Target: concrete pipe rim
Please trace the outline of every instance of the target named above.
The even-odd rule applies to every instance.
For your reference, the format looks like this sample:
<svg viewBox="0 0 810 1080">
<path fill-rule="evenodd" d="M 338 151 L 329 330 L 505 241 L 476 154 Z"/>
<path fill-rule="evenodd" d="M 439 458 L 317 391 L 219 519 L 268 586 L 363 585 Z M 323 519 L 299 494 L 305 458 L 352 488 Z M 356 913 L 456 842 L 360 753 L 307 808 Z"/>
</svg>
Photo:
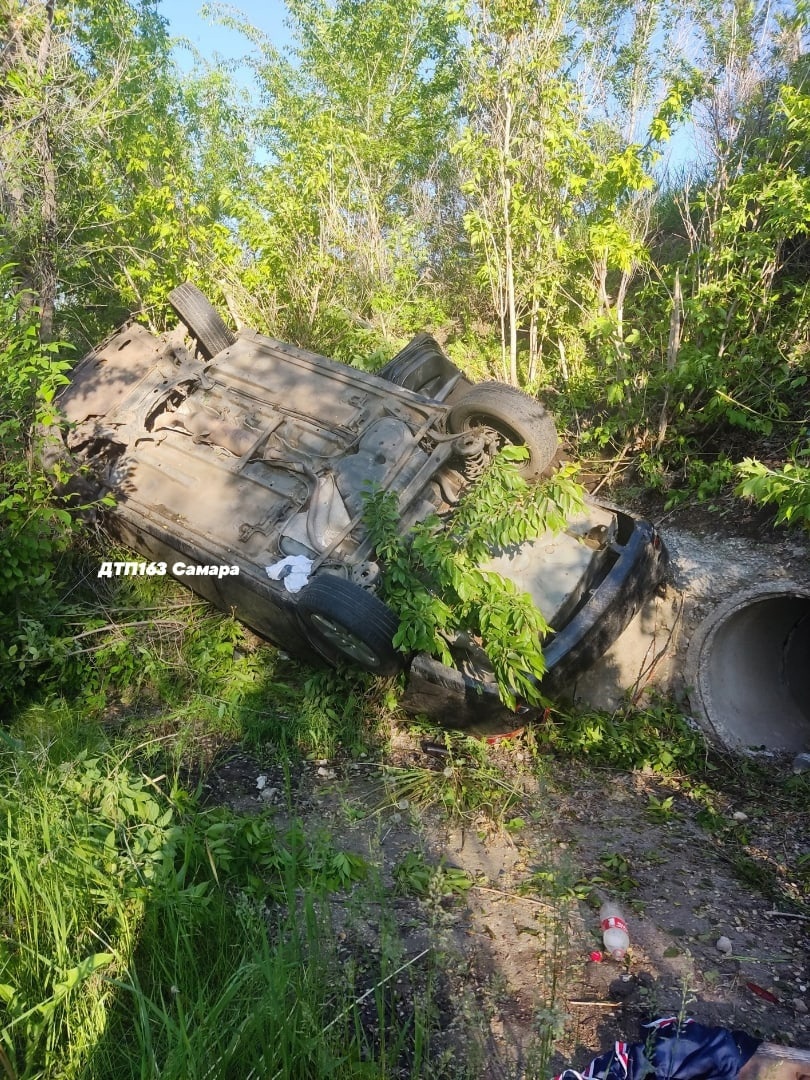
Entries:
<svg viewBox="0 0 810 1080">
<path fill-rule="evenodd" d="M 776 752 L 793 753 L 810 750 L 810 649 L 806 648 L 810 625 L 810 584 L 798 580 L 772 581 L 739 589 L 712 609 L 695 631 L 688 646 L 684 673 L 691 711 L 709 737 L 722 748 L 738 752 Z"/>
</svg>

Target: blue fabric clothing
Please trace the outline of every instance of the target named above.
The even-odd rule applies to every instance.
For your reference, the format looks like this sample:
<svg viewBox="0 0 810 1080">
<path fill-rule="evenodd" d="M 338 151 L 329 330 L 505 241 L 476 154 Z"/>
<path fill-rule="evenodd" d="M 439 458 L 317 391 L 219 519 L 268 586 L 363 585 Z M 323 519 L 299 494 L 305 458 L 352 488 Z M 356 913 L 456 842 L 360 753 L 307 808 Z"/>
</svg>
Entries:
<svg viewBox="0 0 810 1080">
<path fill-rule="evenodd" d="M 656 1080 L 735 1080 L 740 1069 L 756 1051 L 760 1041 L 742 1032 L 703 1025 L 689 1018 L 679 1025 L 677 1017 L 668 1017 L 644 1026 L 649 1031 L 644 1041 L 634 1043 L 616 1042 L 613 1049 L 595 1058 L 583 1073 L 568 1068 L 554 1080 L 643 1080 L 647 1077 Z"/>
</svg>

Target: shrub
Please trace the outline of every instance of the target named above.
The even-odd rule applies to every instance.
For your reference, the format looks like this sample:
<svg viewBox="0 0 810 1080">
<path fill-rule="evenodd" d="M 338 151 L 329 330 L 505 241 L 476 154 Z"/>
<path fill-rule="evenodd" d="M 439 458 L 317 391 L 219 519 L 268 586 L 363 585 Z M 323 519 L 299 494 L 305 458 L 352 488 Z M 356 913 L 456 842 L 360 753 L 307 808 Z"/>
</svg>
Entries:
<svg viewBox="0 0 810 1080">
<path fill-rule="evenodd" d="M 54 583 L 58 559 L 70 544 L 75 525 L 70 512 L 54 500 L 52 487 L 37 457 L 37 427 L 52 418 L 52 401 L 59 386 L 65 383 L 69 363 L 59 358 L 66 347 L 59 343 L 43 343 L 39 340 L 37 311 L 22 309 L 14 290 L 10 265 L 0 266 L 0 701 L 14 695 L 30 676 L 29 663 L 41 661 L 50 648 L 46 624 L 55 600 Z"/>
</svg>

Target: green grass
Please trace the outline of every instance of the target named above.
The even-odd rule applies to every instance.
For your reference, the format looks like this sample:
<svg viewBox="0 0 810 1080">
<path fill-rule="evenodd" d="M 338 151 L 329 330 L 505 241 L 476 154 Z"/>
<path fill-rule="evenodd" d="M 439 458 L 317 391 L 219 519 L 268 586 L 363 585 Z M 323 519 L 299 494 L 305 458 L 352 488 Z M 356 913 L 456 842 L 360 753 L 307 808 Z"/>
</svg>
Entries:
<svg viewBox="0 0 810 1080">
<path fill-rule="evenodd" d="M 111 717 L 146 742 L 161 737 L 167 763 L 203 767 L 219 746 L 239 742 L 248 749 L 292 760 L 300 756 L 332 757 L 341 754 L 357 757 L 385 739 L 385 723 L 396 704 L 396 688 L 359 673 L 313 667 L 291 660 L 236 621 L 202 601 L 181 584 L 167 578 L 133 577 L 95 578 L 98 558 L 77 556 L 75 570 L 78 582 L 60 602 L 57 637 L 37 657 L 24 660 L 41 689 L 27 701 L 46 702 L 65 699 L 84 715 L 108 722 Z M 25 706 L 18 701 L 18 715 Z"/>
<path fill-rule="evenodd" d="M 365 1040 L 362 1020 L 354 1002 L 359 993 L 344 976 L 325 907 L 307 890 L 295 903 L 268 909 L 242 892 L 234 897 L 219 892 L 192 917 L 172 896 L 150 906 L 133 966 L 124 984 L 109 1034 L 96 1049 L 87 1077 L 140 1077 L 145 1063 L 153 1063 L 155 1075 L 170 1078 L 214 1076 L 344 1077 L 384 1075 L 385 1067 L 398 1064 L 402 1049 L 413 1047 L 415 1030 L 424 1026 L 421 1016 L 414 1015 L 382 1045 L 372 1046 Z M 426 1064 L 422 1059 L 414 1061 L 414 1076 Z"/>
<path fill-rule="evenodd" d="M 65 1072 L 85 1057 L 103 1031 L 112 995 L 110 980 L 129 963 L 146 893 L 155 874 L 173 814 L 166 796 L 131 766 L 124 752 L 99 756 L 84 749 L 73 757 L 68 754 L 77 734 L 62 715 L 56 718 L 67 731 L 65 742 L 56 737 L 49 750 L 41 743 L 7 739 L 0 760 L 0 806 L 3 812 L 0 851 L 4 872 L 0 889 L 0 990 L 6 1018 L 0 1036 L 6 1075 L 22 1079 L 45 1074 L 63 1054 Z"/>
<path fill-rule="evenodd" d="M 410 808 L 420 813 L 431 807 L 440 807 L 450 820 L 461 823 L 473 821 L 478 815 L 500 824 L 505 823 L 508 812 L 521 798 L 521 791 L 496 759 L 497 754 L 481 740 L 448 731 L 440 732 L 428 726 L 413 726 L 414 731 L 432 732 L 435 738 L 434 747 L 436 753 L 430 765 L 386 766 L 382 774 L 387 800 L 403 808 Z"/>
<path fill-rule="evenodd" d="M 605 765 L 624 770 L 644 769 L 666 777 L 680 772 L 704 775 L 717 767 L 707 748 L 704 736 L 687 723 L 681 712 L 663 698 L 642 709 L 626 708 L 610 712 L 594 710 L 560 710 L 553 717 L 549 714 L 535 729 L 535 737 L 539 751 L 550 750 L 595 765 Z"/>
<path fill-rule="evenodd" d="M 284 759 L 306 756 L 330 759 L 337 756 L 355 757 L 369 753 L 385 743 L 390 719 L 396 707 L 397 692 L 394 685 L 353 670 L 318 669 L 290 660 L 276 659 L 262 683 L 258 684 L 253 693 L 245 696 L 235 712 L 246 747 L 263 750 Z"/>
<path fill-rule="evenodd" d="M 0 753 L 0 854 L 5 870 L 0 885 L 0 1075 L 7 1080 L 66 1077 L 106 1080 L 151 1077 L 336 1077 L 430 1075 L 431 952 L 413 964 L 414 992 L 405 1011 L 394 1010 L 394 962 L 389 953 L 351 971 L 330 924 L 328 896 L 352 888 L 380 890 L 364 859 L 336 848 L 325 831 L 305 832 L 299 823 L 279 831 L 268 817 L 203 810 L 167 776 L 150 774 L 145 746 L 106 742 L 100 732 L 66 709 L 54 711 L 47 743 L 48 713 L 41 708 L 28 713 L 2 741 Z"/>
</svg>

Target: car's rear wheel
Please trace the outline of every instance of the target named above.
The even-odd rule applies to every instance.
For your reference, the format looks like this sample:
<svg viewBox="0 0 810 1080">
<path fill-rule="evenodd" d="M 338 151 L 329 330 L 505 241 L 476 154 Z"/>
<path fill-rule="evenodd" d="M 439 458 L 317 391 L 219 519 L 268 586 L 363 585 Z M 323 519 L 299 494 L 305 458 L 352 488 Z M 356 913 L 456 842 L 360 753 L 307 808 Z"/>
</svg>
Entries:
<svg viewBox="0 0 810 1080">
<path fill-rule="evenodd" d="M 423 333 L 418 335 L 386 364 L 377 374 L 395 384 L 425 396 L 434 397 L 446 383 L 458 373 L 456 366 L 447 358 L 438 344 L 430 334 Z"/>
<path fill-rule="evenodd" d="M 396 675 L 404 666 L 406 657 L 393 646 L 393 639 L 399 626 L 397 616 L 378 598 L 358 585 L 337 576 L 326 574 L 312 581 L 300 594 L 297 604 L 297 612 L 309 642 L 318 653 L 330 663 L 347 662 L 380 676 Z"/>
<path fill-rule="evenodd" d="M 517 464 L 521 475 L 528 480 L 538 479 L 547 469 L 557 450 L 558 442 L 554 419 L 539 402 L 511 386 L 494 381 L 479 383 L 470 389 L 448 415 L 447 426 L 450 432 L 459 434 L 475 428 L 485 428 L 495 431 L 501 444 L 524 445 L 529 451 L 528 460 Z"/>
<path fill-rule="evenodd" d="M 195 339 L 204 358 L 209 360 L 226 348 L 235 343 L 236 338 L 202 292 L 190 282 L 186 282 L 173 289 L 168 296 L 169 303 Z"/>
</svg>

